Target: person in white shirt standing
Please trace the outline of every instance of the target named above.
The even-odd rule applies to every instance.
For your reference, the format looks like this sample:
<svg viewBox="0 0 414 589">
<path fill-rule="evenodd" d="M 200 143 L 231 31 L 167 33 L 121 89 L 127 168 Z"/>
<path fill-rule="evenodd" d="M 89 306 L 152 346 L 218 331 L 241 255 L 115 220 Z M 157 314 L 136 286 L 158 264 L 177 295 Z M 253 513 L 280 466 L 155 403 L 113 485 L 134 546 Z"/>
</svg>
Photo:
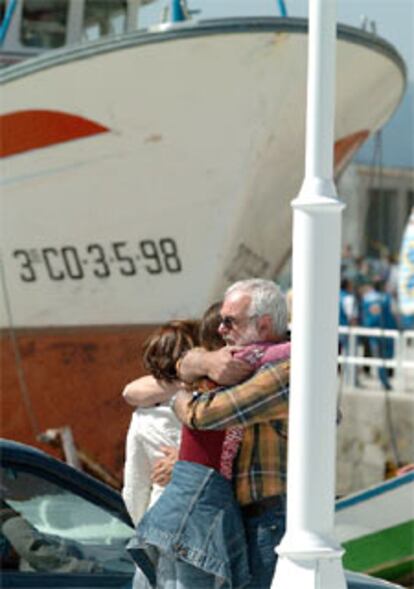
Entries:
<svg viewBox="0 0 414 589">
<path fill-rule="evenodd" d="M 158 329 L 148 338 L 143 347 L 143 362 L 150 375 L 129 383 L 123 391 L 123 397 L 128 401 L 128 391 L 139 386 L 143 399 L 142 404 L 145 405 L 145 393 L 148 393 L 148 407 L 139 407 L 133 412 L 126 439 L 126 455 L 124 469 L 124 480 L 122 496 L 127 509 L 135 526 L 139 523 L 146 510 L 156 502 L 165 487 L 152 482 L 151 475 L 154 466 L 160 458 L 165 459 L 169 454 L 174 463 L 177 456 L 174 450 L 179 448 L 181 429 L 181 424 L 169 405 L 169 399 L 177 390 L 177 378 L 175 365 L 182 353 L 198 344 L 198 323 L 194 321 L 172 321 Z M 141 571 L 137 569 L 134 581 L 134 589 L 144 589 L 150 586 Z M 162 362 L 163 379 L 157 378 L 161 369 Z M 166 373 L 170 375 L 167 381 L 165 378 Z M 175 345 L 178 338 L 180 345 Z"/>
</svg>

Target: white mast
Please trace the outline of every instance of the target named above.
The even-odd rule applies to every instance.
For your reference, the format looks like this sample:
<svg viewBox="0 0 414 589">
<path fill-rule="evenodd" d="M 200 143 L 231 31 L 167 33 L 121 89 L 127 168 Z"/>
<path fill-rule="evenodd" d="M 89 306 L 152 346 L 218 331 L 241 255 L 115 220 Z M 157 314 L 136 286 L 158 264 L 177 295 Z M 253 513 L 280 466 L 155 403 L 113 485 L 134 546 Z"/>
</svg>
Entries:
<svg viewBox="0 0 414 589">
<path fill-rule="evenodd" d="M 333 178 L 333 166 L 336 40 L 336 0 L 309 0 L 309 27 L 306 153 L 305 178 L 299 195 L 293 202 L 293 260 L 292 358 L 289 436 L 287 531 L 277 550 L 279 559 L 272 587 L 279 589 L 347 589 L 341 559 L 343 551 L 333 537 L 335 488 L 336 408 L 339 284 L 342 201 L 338 200 Z"/>
</svg>

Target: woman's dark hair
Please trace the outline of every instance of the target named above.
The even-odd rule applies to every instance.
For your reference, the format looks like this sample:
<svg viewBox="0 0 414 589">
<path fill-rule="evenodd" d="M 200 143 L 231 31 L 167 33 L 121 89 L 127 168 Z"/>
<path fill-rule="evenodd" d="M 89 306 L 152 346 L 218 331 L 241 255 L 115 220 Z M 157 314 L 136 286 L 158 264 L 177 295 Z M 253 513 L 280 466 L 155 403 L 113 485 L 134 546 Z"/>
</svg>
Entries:
<svg viewBox="0 0 414 589">
<path fill-rule="evenodd" d="M 206 311 L 201 319 L 199 339 L 200 339 L 200 345 L 204 348 L 210 351 L 219 349 L 223 347 L 225 343 L 218 331 L 221 320 L 220 310 L 222 305 L 221 300 L 211 305 Z"/>
<path fill-rule="evenodd" d="M 143 363 L 146 369 L 157 379 L 171 382 L 177 379 L 176 364 L 183 354 L 195 346 L 199 344 L 199 322 L 190 320 L 176 320 L 168 323 L 157 329 L 145 342 L 143 346 Z"/>
</svg>

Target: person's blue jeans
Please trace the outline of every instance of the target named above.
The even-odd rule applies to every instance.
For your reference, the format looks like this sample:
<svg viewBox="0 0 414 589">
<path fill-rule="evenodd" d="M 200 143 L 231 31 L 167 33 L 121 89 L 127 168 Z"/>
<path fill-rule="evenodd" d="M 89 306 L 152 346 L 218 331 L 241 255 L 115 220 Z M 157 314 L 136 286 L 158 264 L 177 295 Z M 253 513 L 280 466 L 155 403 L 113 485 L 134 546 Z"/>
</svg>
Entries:
<svg viewBox="0 0 414 589">
<path fill-rule="evenodd" d="M 285 532 L 285 514 L 270 508 L 262 516 L 247 518 L 243 517 L 247 539 L 249 558 L 249 564 L 252 577 L 251 581 L 249 585 L 249 589 L 266 589 L 270 588 L 274 574 L 277 558 L 276 547 L 280 542 Z"/>
<path fill-rule="evenodd" d="M 392 357 L 392 347 L 390 348 L 386 339 L 384 338 L 380 338 L 370 337 L 369 342 L 371 356 L 381 359 L 381 358 L 386 359 Z M 391 387 L 388 376 L 388 369 L 382 366 L 378 367 L 378 377 L 381 383 L 384 390 L 388 390 L 392 388 Z"/>
</svg>

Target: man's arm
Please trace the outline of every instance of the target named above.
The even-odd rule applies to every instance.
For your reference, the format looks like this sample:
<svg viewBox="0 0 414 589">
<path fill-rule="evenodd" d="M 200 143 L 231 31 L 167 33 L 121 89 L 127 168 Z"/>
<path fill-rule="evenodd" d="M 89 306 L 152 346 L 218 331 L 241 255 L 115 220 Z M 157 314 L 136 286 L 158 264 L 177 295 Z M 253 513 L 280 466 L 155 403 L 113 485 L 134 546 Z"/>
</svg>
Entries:
<svg viewBox="0 0 414 589">
<path fill-rule="evenodd" d="M 176 382 L 171 383 L 155 379 L 152 375 L 147 375 L 135 380 L 128 384 L 127 384 L 122 393 L 124 400 L 130 405 L 137 407 L 151 407 L 158 403 L 163 403 L 169 400 L 177 391 L 180 383 Z"/>
<path fill-rule="evenodd" d="M 197 398 L 183 391 L 179 392 L 175 398 L 174 409 L 180 420 L 191 427 L 197 429 L 211 429 L 218 430 L 239 425 L 246 427 L 253 424 L 271 420 L 287 418 L 288 414 L 288 399 L 290 362 L 286 361 L 276 364 L 267 366 L 246 381 L 238 385 L 220 390 L 211 395 L 202 395 Z"/>
<path fill-rule="evenodd" d="M 191 383 L 203 376 L 207 376 L 220 385 L 233 385 L 243 381 L 252 374 L 253 368 L 245 362 L 234 358 L 233 352 L 240 348 L 232 347 L 224 347 L 216 351 L 207 351 L 202 348 L 195 348 L 187 352 L 179 362 L 178 367 L 178 374 L 183 381 Z"/>
</svg>

